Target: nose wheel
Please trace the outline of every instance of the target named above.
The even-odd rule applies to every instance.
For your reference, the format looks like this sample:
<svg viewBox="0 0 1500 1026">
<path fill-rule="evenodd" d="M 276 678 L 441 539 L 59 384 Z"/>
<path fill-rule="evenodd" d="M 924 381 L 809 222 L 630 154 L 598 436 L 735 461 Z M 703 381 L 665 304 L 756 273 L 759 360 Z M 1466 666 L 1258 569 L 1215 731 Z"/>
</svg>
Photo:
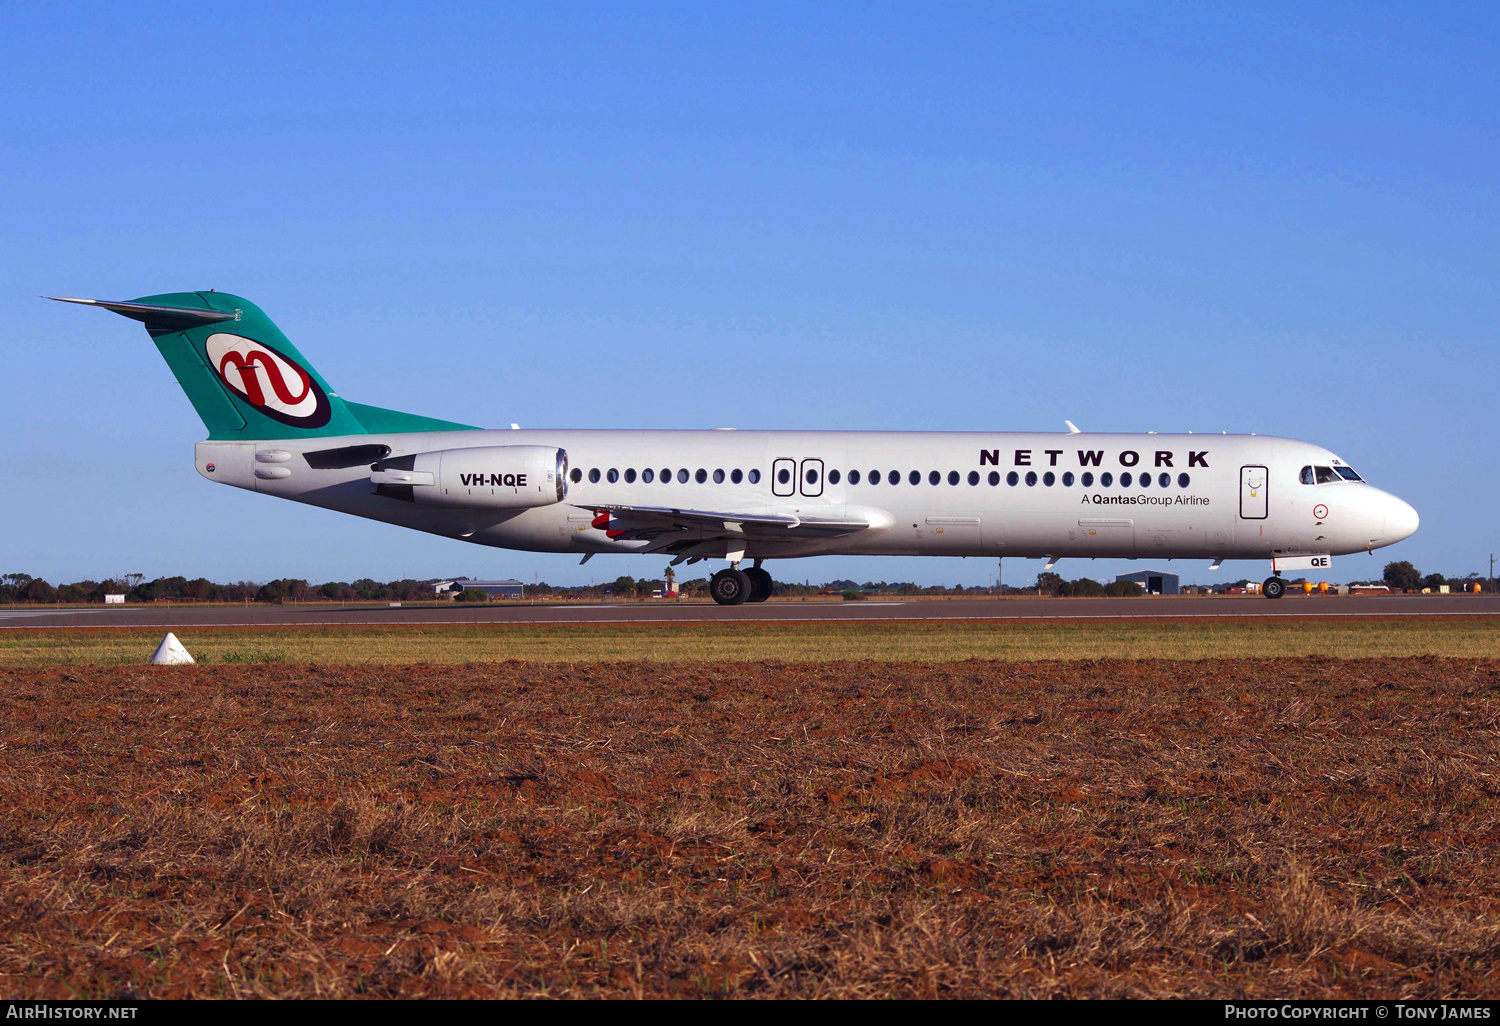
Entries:
<svg viewBox="0 0 1500 1026">
<path fill-rule="evenodd" d="M 1286 584 L 1279 576 L 1273 576 L 1264 581 L 1262 587 L 1262 594 L 1269 599 L 1279 599 L 1284 596 Z"/>
</svg>

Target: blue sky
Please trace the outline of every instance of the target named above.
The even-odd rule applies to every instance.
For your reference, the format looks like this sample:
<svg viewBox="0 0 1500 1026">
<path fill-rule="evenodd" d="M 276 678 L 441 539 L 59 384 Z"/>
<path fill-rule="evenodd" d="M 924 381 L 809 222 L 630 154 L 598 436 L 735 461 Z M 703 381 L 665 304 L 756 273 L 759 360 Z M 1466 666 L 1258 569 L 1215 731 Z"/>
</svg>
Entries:
<svg viewBox="0 0 1500 1026">
<path fill-rule="evenodd" d="M 0 47 L 0 345 L 9 371 L 0 427 L 14 454 L 0 566 L 63 581 L 133 571 L 226 579 L 481 576 L 571 583 L 660 574 L 656 559 L 544 556 L 484 549 L 208 485 L 190 465 L 202 427 L 139 325 L 34 298 L 43 293 L 115 298 L 210 287 L 247 296 L 267 311 L 341 393 L 358 401 L 496 426 L 1054 430 L 1256 431 L 1322 442 L 1422 512 L 1422 531 L 1393 550 L 1335 561 L 1335 579 L 1374 577 L 1389 558 L 1456 575 L 1483 568 L 1500 541 L 1496 464 L 1500 245 L 1500 12 L 1490 5 L 804 5 L 260 5 L 10 5 Z M 987 583 L 992 560 L 829 558 L 772 565 L 778 576 Z M 1175 564 L 1188 581 L 1265 576 L 1261 564 Z M 1065 575 L 1105 578 L 1131 564 L 1064 562 Z M 1029 581 L 1040 563 L 1010 560 L 1007 583 Z"/>
</svg>

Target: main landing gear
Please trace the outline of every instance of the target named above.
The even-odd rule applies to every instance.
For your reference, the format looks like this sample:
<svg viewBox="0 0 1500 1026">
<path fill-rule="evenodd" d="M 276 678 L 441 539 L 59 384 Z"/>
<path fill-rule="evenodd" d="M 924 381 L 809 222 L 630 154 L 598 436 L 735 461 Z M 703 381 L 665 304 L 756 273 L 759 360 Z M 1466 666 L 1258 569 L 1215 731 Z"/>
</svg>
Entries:
<svg viewBox="0 0 1500 1026">
<path fill-rule="evenodd" d="M 1279 575 L 1267 578 L 1262 585 L 1262 594 L 1269 599 L 1279 599 L 1284 596 L 1286 585 Z"/>
<path fill-rule="evenodd" d="M 747 575 L 736 568 L 732 567 L 715 573 L 709 583 L 709 591 L 715 602 L 721 605 L 737 605 L 746 602 L 751 592 L 751 583 Z"/>
<path fill-rule="evenodd" d="M 756 565 L 748 570 L 740 570 L 738 561 L 732 562 L 730 567 L 713 575 L 709 583 L 709 591 L 715 602 L 721 605 L 737 605 L 747 602 L 763 602 L 770 597 L 773 587 L 771 575 L 759 567 L 760 560 L 756 560 Z"/>
</svg>

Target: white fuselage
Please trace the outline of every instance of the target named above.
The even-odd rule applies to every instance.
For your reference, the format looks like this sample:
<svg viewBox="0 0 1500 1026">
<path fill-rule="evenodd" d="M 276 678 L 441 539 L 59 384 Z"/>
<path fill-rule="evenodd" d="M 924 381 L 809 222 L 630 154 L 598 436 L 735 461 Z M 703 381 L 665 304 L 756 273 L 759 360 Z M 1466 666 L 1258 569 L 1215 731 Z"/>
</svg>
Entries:
<svg viewBox="0 0 1500 1026">
<path fill-rule="evenodd" d="M 741 431 L 467 430 L 250 442 L 202 442 L 197 447 L 197 468 L 210 480 L 475 543 L 514 549 L 577 553 L 642 552 L 770 558 L 832 554 L 1154 558 L 1263 559 L 1292 555 L 1349 553 L 1391 544 L 1415 532 L 1418 516 L 1406 502 L 1357 479 L 1303 484 L 1303 468 L 1346 466 L 1322 446 L 1271 436 L 1229 435 Z M 424 505 L 378 493 L 369 465 L 315 470 L 303 453 L 374 443 L 390 447 L 392 457 L 473 447 L 546 446 L 565 450 L 570 470 L 564 499 L 531 508 L 510 510 Z M 715 530 L 680 530 L 651 538 L 611 537 L 593 511 L 608 505 L 860 520 L 868 527 L 835 537 L 757 535 L 714 551 Z"/>
</svg>

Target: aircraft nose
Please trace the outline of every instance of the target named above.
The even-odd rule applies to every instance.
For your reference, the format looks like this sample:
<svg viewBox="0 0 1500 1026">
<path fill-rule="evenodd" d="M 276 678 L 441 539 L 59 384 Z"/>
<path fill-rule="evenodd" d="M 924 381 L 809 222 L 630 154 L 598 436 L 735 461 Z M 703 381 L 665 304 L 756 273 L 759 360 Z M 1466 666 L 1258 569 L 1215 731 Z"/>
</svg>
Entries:
<svg viewBox="0 0 1500 1026">
<path fill-rule="evenodd" d="M 1388 496 L 1389 501 L 1385 515 L 1385 534 L 1393 542 L 1398 542 L 1414 534 L 1418 528 L 1420 521 L 1418 513 L 1410 504 L 1394 496 Z"/>
</svg>

